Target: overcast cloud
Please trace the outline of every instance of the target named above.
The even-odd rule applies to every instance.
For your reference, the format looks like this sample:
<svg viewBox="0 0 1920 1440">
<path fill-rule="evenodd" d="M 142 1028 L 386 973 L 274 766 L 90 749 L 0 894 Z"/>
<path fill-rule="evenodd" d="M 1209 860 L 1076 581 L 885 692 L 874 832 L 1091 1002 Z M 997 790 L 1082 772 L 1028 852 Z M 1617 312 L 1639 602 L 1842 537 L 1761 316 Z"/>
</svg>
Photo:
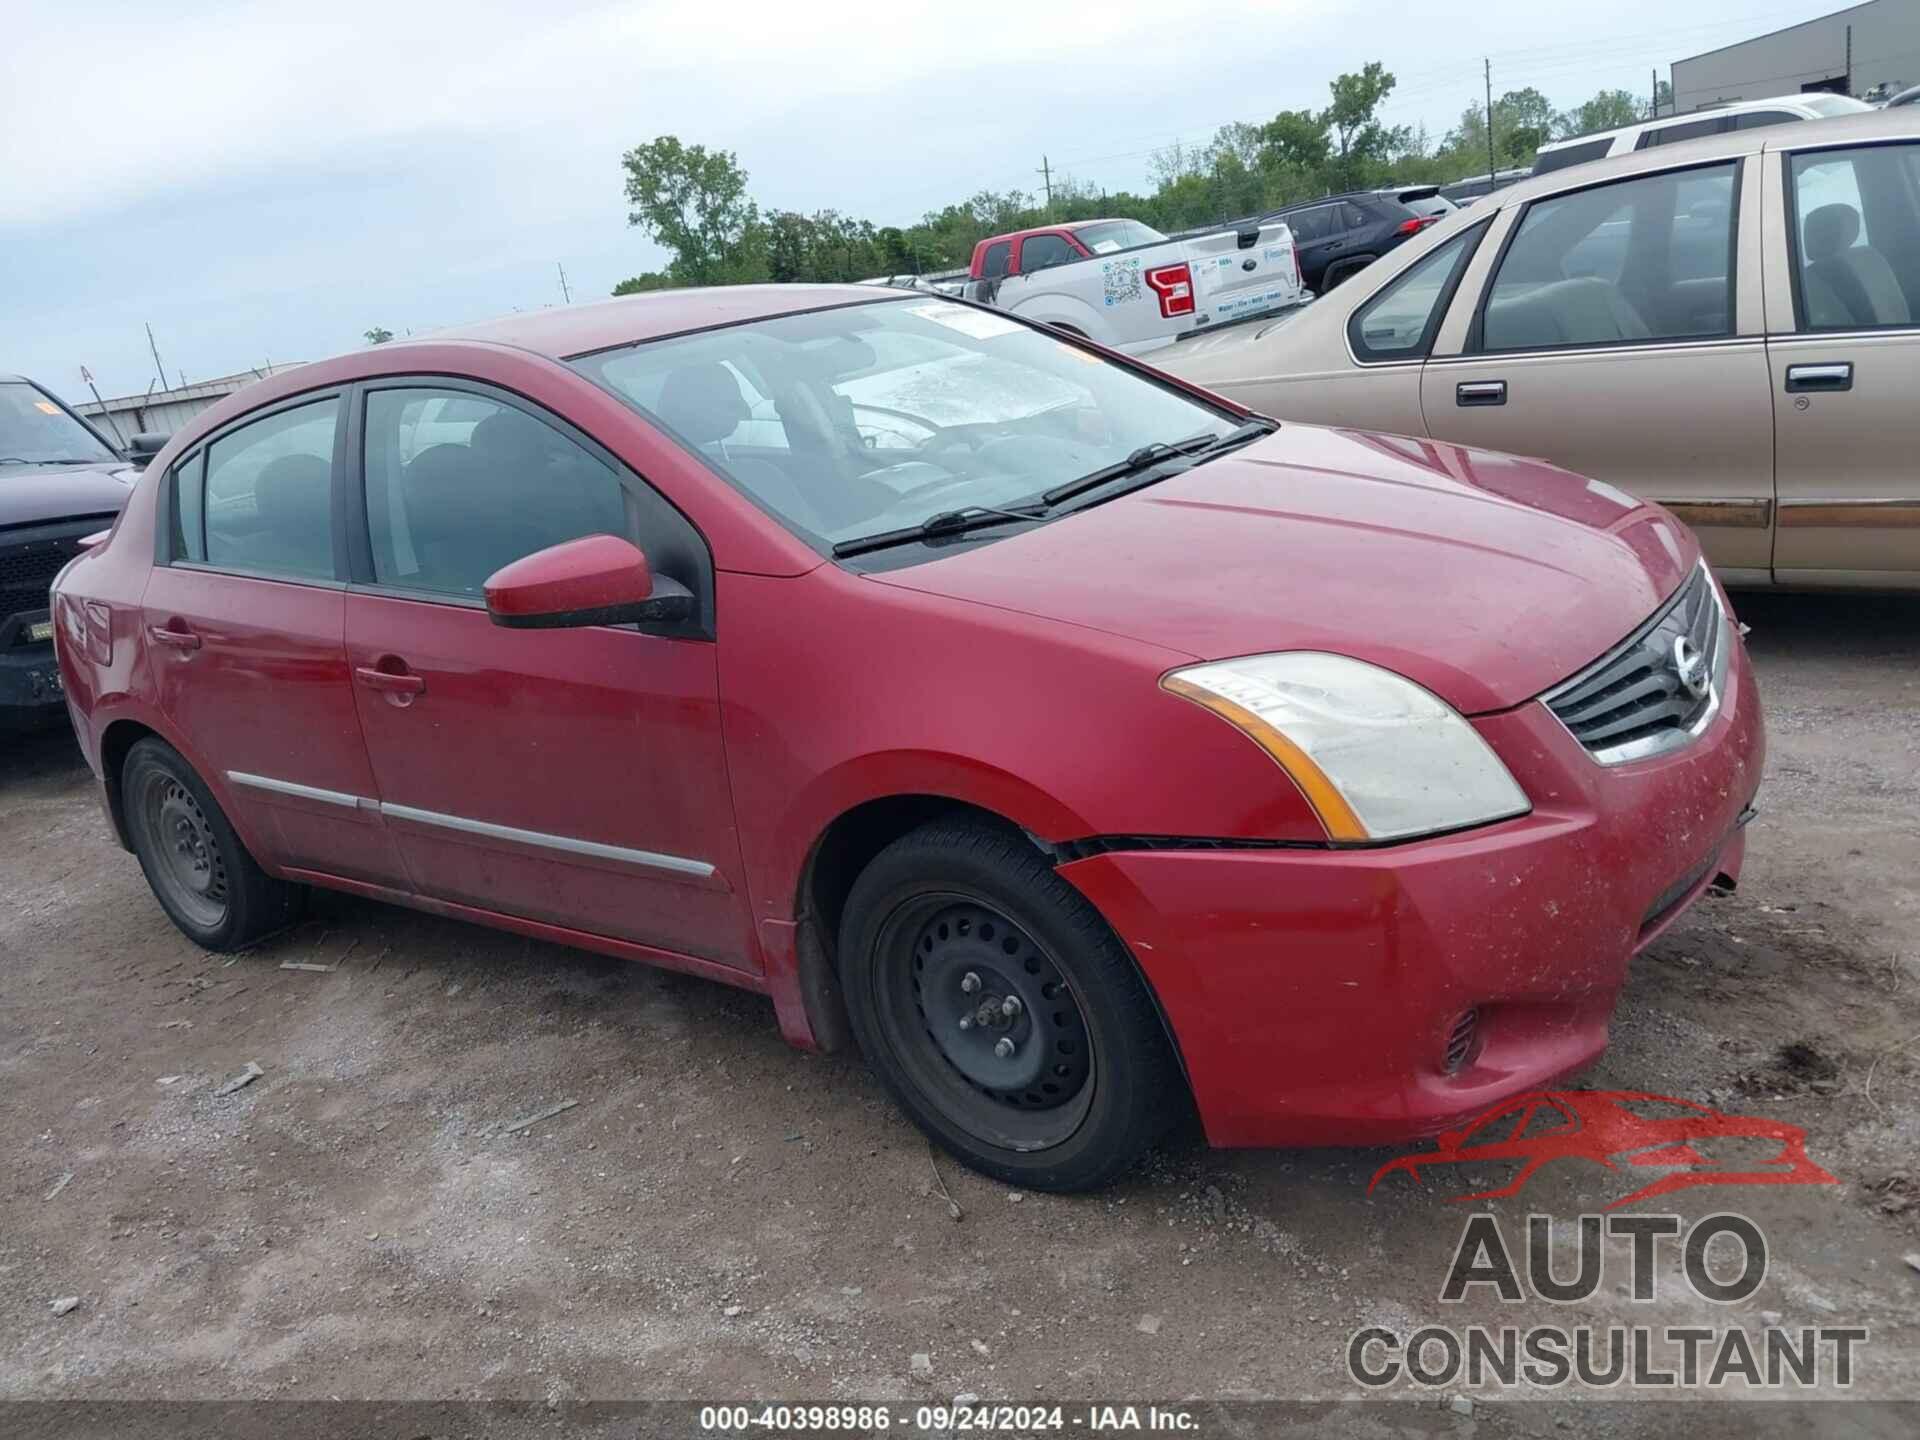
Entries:
<svg viewBox="0 0 1920 1440">
<path fill-rule="evenodd" d="M 1036 189 L 1043 152 L 1057 173 L 1113 189 L 1141 187 L 1154 148 L 1204 140 L 1220 124 L 1323 103 L 1331 76 L 1379 58 L 1400 78 L 1385 118 L 1442 133 L 1481 92 L 1480 57 L 1492 55 L 1495 93 L 1533 84 L 1564 109 L 1607 86 L 1645 92 L 1653 66 L 1838 7 L 1830 3 L 1620 0 L 1599 9 L 1518 0 L 1148 4 L 1137 0 L 1008 10 L 1005 25 L 981 25 L 972 7 L 893 3 L 696 5 L 570 0 L 335 0 L 331 5 L 98 0 L 86 6 L 14 0 L 0 77 L 0 369 L 28 372 L 71 400 L 85 397 L 78 366 L 89 365 L 106 395 L 141 391 L 155 378 L 143 325 L 152 322 L 170 383 L 349 349 L 370 325 L 413 331 L 559 301 L 558 262 L 579 298 L 594 298 L 664 257 L 626 224 L 619 154 L 660 133 L 737 152 L 763 208 L 839 209 L 894 224 L 982 189 Z"/>
</svg>

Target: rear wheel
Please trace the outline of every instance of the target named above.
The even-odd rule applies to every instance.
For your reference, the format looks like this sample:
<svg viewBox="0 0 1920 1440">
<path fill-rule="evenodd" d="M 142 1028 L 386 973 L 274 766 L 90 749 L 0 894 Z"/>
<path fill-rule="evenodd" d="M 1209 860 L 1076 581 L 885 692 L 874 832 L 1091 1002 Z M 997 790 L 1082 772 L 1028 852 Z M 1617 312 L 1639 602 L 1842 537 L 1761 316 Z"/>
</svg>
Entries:
<svg viewBox="0 0 1920 1440">
<path fill-rule="evenodd" d="M 137 742 L 128 753 L 122 773 L 122 804 L 133 846 L 155 896 L 179 929 L 197 943 L 216 952 L 240 948 L 290 923 L 298 913 L 304 890 L 268 876 L 249 855 L 210 792 L 180 754 L 164 742 L 151 737 Z"/>
<path fill-rule="evenodd" d="M 1374 258 L 1370 256 L 1356 260 L 1349 260 L 1329 269 L 1323 278 L 1321 294 L 1325 294 L 1363 269 Z"/>
<path fill-rule="evenodd" d="M 1097 912 L 1018 835 L 977 823 L 938 820 L 886 848 L 857 879 L 847 904 L 841 939 L 841 962 L 853 1027 L 864 1052 L 903 1108 L 941 1145 L 971 1167 L 1011 1183 L 1050 1191 L 1094 1188 L 1115 1179 L 1177 1119 L 1187 1103 L 1184 1083 L 1144 979 Z"/>
</svg>

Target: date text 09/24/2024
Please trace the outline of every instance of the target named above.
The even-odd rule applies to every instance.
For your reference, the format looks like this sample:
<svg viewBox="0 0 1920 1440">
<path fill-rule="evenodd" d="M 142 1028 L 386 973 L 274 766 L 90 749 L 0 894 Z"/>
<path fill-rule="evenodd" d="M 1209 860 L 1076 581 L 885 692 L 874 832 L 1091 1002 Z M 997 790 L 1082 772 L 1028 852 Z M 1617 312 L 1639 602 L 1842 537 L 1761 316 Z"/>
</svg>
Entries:
<svg viewBox="0 0 1920 1440">
<path fill-rule="evenodd" d="M 1192 1432 L 1198 1420 L 1187 1410 L 1150 1405 L 1095 1404 L 1078 1407 L 966 1403 L 964 1398 L 950 1405 L 928 1404 L 898 1411 L 886 1404 L 828 1405 L 747 1404 L 704 1406 L 699 1413 L 699 1424 L 702 1434 L 731 1435 L 843 1431 L 857 1433 L 885 1432 L 897 1428 L 904 1434 L 1077 1432 L 1097 1435 L 1131 1432 Z"/>
</svg>

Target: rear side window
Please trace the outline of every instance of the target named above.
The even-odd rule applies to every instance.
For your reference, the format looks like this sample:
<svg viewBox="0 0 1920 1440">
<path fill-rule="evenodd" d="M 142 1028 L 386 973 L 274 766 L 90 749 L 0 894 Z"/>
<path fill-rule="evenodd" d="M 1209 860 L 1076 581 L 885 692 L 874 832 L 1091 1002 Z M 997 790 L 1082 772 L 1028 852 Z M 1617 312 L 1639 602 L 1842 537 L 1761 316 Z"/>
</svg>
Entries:
<svg viewBox="0 0 1920 1440">
<path fill-rule="evenodd" d="M 564 541 L 601 533 L 631 537 L 624 490 L 614 471 L 573 439 L 524 411 L 471 393 L 422 388 L 376 390 L 367 397 L 365 445 L 368 529 L 376 581 L 384 585 L 467 598 L 480 598 L 486 579 L 509 562 Z"/>
<path fill-rule="evenodd" d="M 1796 300 L 1802 330 L 1854 329 L 1910 325 L 1920 313 L 1920 144 L 1900 144 L 1794 154 L 1788 157 Z"/>
<path fill-rule="evenodd" d="M 991 279 L 1003 278 L 1008 272 L 1010 262 L 1011 248 L 1010 242 L 996 242 L 988 248 L 982 262 L 982 278 Z"/>
<path fill-rule="evenodd" d="M 1727 335 L 1732 327 L 1735 165 L 1730 163 L 1617 181 L 1530 204 L 1496 271 L 1481 319 L 1481 350 L 1490 351 L 1571 347 Z"/>
<path fill-rule="evenodd" d="M 1343 202 L 1339 208 L 1342 227 L 1350 229 L 1363 228 L 1373 223 L 1375 218 L 1362 206 L 1353 202 Z"/>
<path fill-rule="evenodd" d="M 1330 206 L 1315 206 L 1281 216 L 1292 232 L 1296 243 L 1312 243 L 1326 238 L 1330 231 Z"/>
<path fill-rule="evenodd" d="M 1533 174 L 1538 175 L 1603 157 L 1609 153 L 1613 142 L 1612 135 L 1568 145 L 1538 153 L 1533 166 Z"/>
<path fill-rule="evenodd" d="M 1037 235 L 1026 238 L 1022 243 L 1020 262 L 1021 273 L 1029 273 L 1069 262 L 1080 258 L 1063 238 L 1057 235 Z"/>
<path fill-rule="evenodd" d="M 1683 141 L 1721 133 L 1726 129 L 1729 116 L 1716 116 L 1708 119 L 1653 128 L 1641 136 L 1636 148 L 1643 149 L 1659 145 L 1678 143 Z"/>
<path fill-rule="evenodd" d="M 1487 227 L 1473 227 L 1440 246 L 1391 282 L 1356 312 L 1349 324 L 1349 333 L 1356 355 L 1364 360 L 1388 360 L 1417 358 L 1427 353 L 1456 279 Z"/>
<path fill-rule="evenodd" d="M 195 462 L 175 475 L 181 555 L 215 566 L 306 579 L 332 579 L 336 574 L 332 542 L 331 484 L 340 401 L 335 397 L 281 411 L 236 429 L 214 441 L 206 452 L 203 488 L 193 483 Z"/>
<path fill-rule="evenodd" d="M 1786 123 L 1794 123 L 1803 118 L 1790 112 L 1779 110 L 1767 110 L 1765 111 L 1747 112 L 1732 117 L 1733 129 L 1740 130 L 1759 128 Z"/>
</svg>

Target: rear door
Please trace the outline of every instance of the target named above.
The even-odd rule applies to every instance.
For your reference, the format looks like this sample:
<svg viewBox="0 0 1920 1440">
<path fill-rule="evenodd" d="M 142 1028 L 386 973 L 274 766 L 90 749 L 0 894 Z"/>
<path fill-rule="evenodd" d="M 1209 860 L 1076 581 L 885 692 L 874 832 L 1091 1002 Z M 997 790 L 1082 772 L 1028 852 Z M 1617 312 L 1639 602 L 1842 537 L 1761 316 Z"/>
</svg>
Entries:
<svg viewBox="0 0 1920 1440">
<path fill-rule="evenodd" d="M 1769 244 L 1768 353 L 1773 385 L 1780 509 L 1773 564 L 1781 582 L 1913 585 L 1920 579 L 1920 349 L 1920 141 L 1767 153 L 1766 157 Z"/>
<path fill-rule="evenodd" d="M 353 490 L 354 583 L 346 596 L 345 649 L 384 817 L 397 839 L 417 894 L 750 970 L 755 965 L 720 735 L 710 558 L 692 524 L 584 434 L 498 390 L 425 378 L 378 382 L 363 391 L 363 483 Z M 481 590 L 491 573 L 523 555 L 596 532 L 622 535 L 641 545 L 656 573 L 682 581 L 700 598 L 700 622 L 671 637 L 617 626 L 541 630 L 493 626 Z"/>
<path fill-rule="evenodd" d="M 1290 212 L 1281 217 L 1290 229 L 1296 250 L 1298 268 L 1304 284 L 1318 293 L 1322 288 L 1326 268 L 1344 246 L 1346 231 L 1340 220 L 1337 205 L 1326 203 Z"/>
<path fill-rule="evenodd" d="M 164 479 L 161 497 L 164 536 L 144 596 L 143 638 L 160 706 L 265 862 L 391 886 L 404 883 L 399 861 L 374 808 L 375 791 L 347 672 L 343 642 L 345 570 L 333 498 L 343 465 L 344 391 L 293 399 L 228 427 L 175 464 Z"/>
<path fill-rule="evenodd" d="M 1442 339 L 1422 375 L 1422 409 L 1431 436 L 1550 460 L 1580 474 L 1666 505 L 1697 531 L 1710 562 L 1730 578 L 1764 581 L 1770 575 L 1773 508 L 1773 432 L 1757 263 L 1760 205 L 1754 156 L 1590 184 L 1542 198 L 1499 218 L 1490 277 L 1457 296 Z"/>
</svg>

